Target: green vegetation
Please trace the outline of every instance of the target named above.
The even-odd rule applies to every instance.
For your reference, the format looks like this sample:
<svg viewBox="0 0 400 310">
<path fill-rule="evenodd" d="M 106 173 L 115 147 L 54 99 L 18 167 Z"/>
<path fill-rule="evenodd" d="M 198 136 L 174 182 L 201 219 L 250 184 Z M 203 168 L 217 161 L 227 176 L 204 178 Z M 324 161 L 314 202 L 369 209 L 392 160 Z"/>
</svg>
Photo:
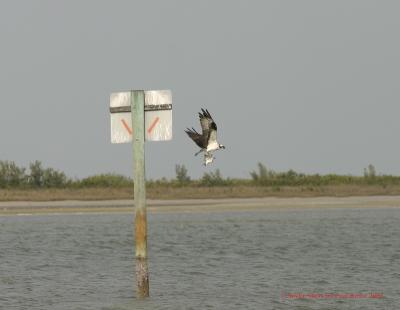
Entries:
<svg viewBox="0 0 400 310">
<path fill-rule="evenodd" d="M 24 178 L 27 180 L 27 185 L 38 188 L 43 187 L 48 188 L 52 188 L 57 187 L 55 188 L 65 187 L 67 184 L 67 178 L 65 174 L 52 168 L 48 168 L 44 169 L 40 161 L 36 161 L 30 164 L 30 175 L 28 175 Z"/>
<path fill-rule="evenodd" d="M 184 165 L 176 165 L 175 168 L 176 175 L 176 179 L 180 185 L 185 185 L 189 184 L 191 179 L 190 178 L 188 175 L 188 171 Z"/>
<path fill-rule="evenodd" d="M 226 186 L 238 184 L 242 184 L 247 183 L 244 179 L 241 183 L 239 180 L 235 181 L 232 179 L 223 177 L 219 169 L 216 169 L 215 172 L 205 173 L 204 174 L 200 181 L 200 185 L 209 187 L 216 186 Z"/>
<path fill-rule="evenodd" d="M 52 168 L 43 168 L 41 162 L 37 161 L 30 164 L 29 174 L 26 169 L 22 167 L 18 167 L 13 161 L 0 161 L 0 188 L 24 188 L 28 187 L 35 188 L 59 188 L 67 186 L 69 182 L 65 174 Z"/>
<path fill-rule="evenodd" d="M 147 192 L 149 198 L 160 199 L 195 198 L 252 197 L 278 196 L 282 197 L 305 196 L 338 196 L 361 195 L 387 195 L 400 194 L 400 176 L 384 175 L 378 174 L 374 166 L 370 165 L 364 169 L 363 176 L 329 174 L 325 175 L 299 173 L 293 170 L 278 172 L 268 168 L 263 163 L 258 163 L 255 170 L 249 173 L 250 178 L 244 179 L 228 178 L 224 177 L 219 169 L 204 173 L 200 179 L 191 179 L 187 168 L 183 165 L 175 165 L 176 176 L 172 179 L 163 178 L 156 180 L 147 180 Z M 13 161 L 0 161 L 0 200 L 25 200 L 94 199 L 124 199 L 132 197 L 134 184 L 131 178 L 116 174 L 102 174 L 91 176 L 81 179 L 70 179 L 63 172 L 50 168 L 44 167 L 40 161 L 35 161 L 30 164 L 28 169 L 17 166 Z"/>
<path fill-rule="evenodd" d="M 27 181 L 27 176 L 25 174 L 25 168 L 21 168 L 17 166 L 14 162 L 6 161 L 0 161 L 0 186 L 1 188 L 10 187 L 15 187 L 24 185 L 28 180 Z"/>
<path fill-rule="evenodd" d="M 322 175 L 316 174 L 307 175 L 303 173 L 298 173 L 293 170 L 289 170 L 286 172 L 277 172 L 267 169 L 262 163 L 258 163 L 258 172 L 253 170 L 250 174 L 252 178 L 253 184 L 260 186 L 318 186 L 341 185 L 377 185 L 381 186 L 394 185 L 400 185 L 400 176 L 384 175 L 377 175 L 375 167 L 371 164 L 366 168 L 364 170 L 364 176 L 341 175 L 333 174 Z"/>
<path fill-rule="evenodd" d="M 375 167 L 371 164 L 369 164 L 367 168 L 364 168 L 364 177 L 368 179 L 372 179 L 376 177 L 376 171 Z"/>
<path fill-rule="evenodd" d="M 78 187 L 124 187 L 133 186 L 133 180 L 125 176 L 114 174 L 101 174 L 99 175 L 91 176 L 83 179 L 80 181 L 76 181 L 72 183 L 73 186 Z"/>
<path fill-rule="evenodd" d="M 263 163 L 258 163 L 256 170 L 250 172 L 251 179 L 238 179 L 224 178 L 219 168 L 212 172 L 206 172 L 200 179 L 192 180 L 189 175 L 187 168 L 183 165 L 175 165 L 176 178 L 172 179 L 162 178 L 158 180 L 148 180 L 148 186 L 153 187 L 202 187 L 225 186 L 264 186 L 269 187 L 292 186 L 317 186 L 340 185 L 400 185 L 400 176 L 384 175 L 379 175 L 373 165 L 369 165 L 364 170 L 364 176 L 328 174 L 326 175 L 314 174 L 309 175 L 291 170 L 284 172 L 277 172 L 268 168 Z M 30 163 L 29 168 L 19 167 L 12 161 L 0 161 L 0 188 L 79 188 L 108 187 L 113 188 L 134 186 L 131 178 L 121 175 L 109 173 L 96 175 L 74 180 L 66 177 L 65 173 L 52 168 L 44 168 L 39 160 Z"/>
</svg>

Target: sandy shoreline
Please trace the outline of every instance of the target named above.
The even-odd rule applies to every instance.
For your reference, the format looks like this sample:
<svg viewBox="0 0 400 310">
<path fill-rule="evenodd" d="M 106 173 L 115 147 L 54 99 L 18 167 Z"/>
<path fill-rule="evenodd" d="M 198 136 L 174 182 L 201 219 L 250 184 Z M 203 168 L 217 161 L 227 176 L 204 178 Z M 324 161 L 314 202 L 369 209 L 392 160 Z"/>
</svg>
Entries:
<svg viewBox="0 0 400 310">
<path fill-rule="evenodd" d="M 200 212 L 227 211 L 264 210 L 280 208 L 288 209 L 299 208 L 313 208 L 317 207 L 330 208 L 351 207 L 355 208 L 376 207 L 400 207 L 400 196 L 365 196 L 361 197 L 326 197 L 304 198 L 246 198 L 224 199 L 194 199 L 172 200 L 147 200 L 148 212 Z M 35 214 L 70 213 L 129 213 L 134 211 L 134 205 L 133 200 L 118 200 L 84 201 L 67 200 L 63 201 L 31 202 L 27 201 L 0 202 L 0 215 Z"/>
</svg>

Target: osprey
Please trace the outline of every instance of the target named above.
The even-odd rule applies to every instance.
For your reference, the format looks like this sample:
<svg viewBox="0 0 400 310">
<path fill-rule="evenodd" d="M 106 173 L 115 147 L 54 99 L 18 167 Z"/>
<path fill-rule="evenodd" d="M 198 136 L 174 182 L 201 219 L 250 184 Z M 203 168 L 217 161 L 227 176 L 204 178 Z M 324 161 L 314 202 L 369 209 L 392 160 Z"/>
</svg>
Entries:
<svg viewBox="0 0 400 310">
<path fill-rule="evenodd" d="M 204 152 L 204 164 L 206 165 L 214 160 L 214 158 L 211 152 L 220 149 L 225 149 L 225 146 L 217 142 L 217 126 L 208 110 L 201 109 L 202 113 L 199 113 L 200 122 L 202 130 L 202 134 L 198 133 L 192 126 L 192 129 L 187 128 L 185 131 L 192 140 L 200 147 L 200 151 L 195 154 L 196 157 L 199 153 Z"/>
</svg>

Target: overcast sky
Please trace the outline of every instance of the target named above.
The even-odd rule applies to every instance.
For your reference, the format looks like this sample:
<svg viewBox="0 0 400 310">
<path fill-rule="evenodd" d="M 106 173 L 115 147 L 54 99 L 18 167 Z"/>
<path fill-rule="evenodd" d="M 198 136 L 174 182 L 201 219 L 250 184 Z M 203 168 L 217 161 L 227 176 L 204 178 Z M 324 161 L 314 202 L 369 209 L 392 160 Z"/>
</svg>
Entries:
<svg viewBox="0 0 400 310">
<path fill-rule="evenodd" d="M 362 174 L 363 168 L 372 162 L 379 173 L 400 174 L 400 30 L 400 1 L 332 1 L 165 1 L 0 1 L 0 160 L 12 160 L 24 166 L 37 159 L 45 165 L 65 171 L 69 177 L 81 177 L 109 171 L 132 176 L 132 150 L 130 144 L 110 144 L 109 96 L 111 92 L 132 89 L 171 89 L 173 96 L 173 142 L 149 142 L 146 146 L 147 174 L 148 178 L 173 177 L 175 164 L 185 164 L 192 177 L 200 177 L 204 172 L 219 168 L 224 176 L 247 177 L 258 161 L 277 171 L 292 169 L 308 173 Z M 186 126 L 199 128 L 197 113 L 201 107 L 208 108 L 218 125 L 219 139 L 227 148 L 215 154 L 216 162 L 204 169 L 201 157 L 194 157 L 197 148 L 184 133 Z"/>
</svg>

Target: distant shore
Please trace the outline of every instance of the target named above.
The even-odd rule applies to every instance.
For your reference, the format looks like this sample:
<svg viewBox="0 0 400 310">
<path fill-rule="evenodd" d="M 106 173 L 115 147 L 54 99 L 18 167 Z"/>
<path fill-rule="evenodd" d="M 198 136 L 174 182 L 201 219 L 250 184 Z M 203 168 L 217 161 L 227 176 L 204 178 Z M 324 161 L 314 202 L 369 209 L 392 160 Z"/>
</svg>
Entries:
<svg viewBox="0 0 400 310">
<path fill-rule="evenodd" d="M 267 186 L 245 185 L 215 186 L 170 186 L 166 185 L 148 186 L 146 190 L 147 199 L 164 200 L 189 199 L 218 199 L 241 198 L 253 198 L 276 197 L 286 198 L 299 197 L 340 197 L 363 196 L 393 196 L 400 195 L 400 185 L 367 185 L 344 184 L 342 185 L 298 186 Z M 94 187 L 72 188 L 31 188 L 19 189 L 15 188 L 5 189 L 0 189 L 0 201 L 52 201 L 75 200 L 89 201 L 92 200 L 121 200 L 132 199 L 133 195 L 133 186 L 128 186 L 122 187 L 114 186 L 112 187 Z"/>
<path fill-rule="evenodd" d="M 171 200 L 148 200 L 147 205 L 149 213 L 170 212 L 218 212 L 229 211 L 274 210 L 278 209 L 283 210 L 321 208 L 372 208 L 381 207 L 400 208 L 400 196 L 360 196 L 358 197 L 319 197 L 297 198 L 278 198 L 274 197 L 260 198 L 213 199 L 193 199 Z M 67 200 L 63 201 L 48 201 L 36 202 L 28 201 L 0 202 L 0 215 L 26 215 L 67 213 L 71 214 L 84 213 L 133 213 L 134 209 L 134 204 L 133 200 L 114 200 L 86 201 Z"/>
</svg>

